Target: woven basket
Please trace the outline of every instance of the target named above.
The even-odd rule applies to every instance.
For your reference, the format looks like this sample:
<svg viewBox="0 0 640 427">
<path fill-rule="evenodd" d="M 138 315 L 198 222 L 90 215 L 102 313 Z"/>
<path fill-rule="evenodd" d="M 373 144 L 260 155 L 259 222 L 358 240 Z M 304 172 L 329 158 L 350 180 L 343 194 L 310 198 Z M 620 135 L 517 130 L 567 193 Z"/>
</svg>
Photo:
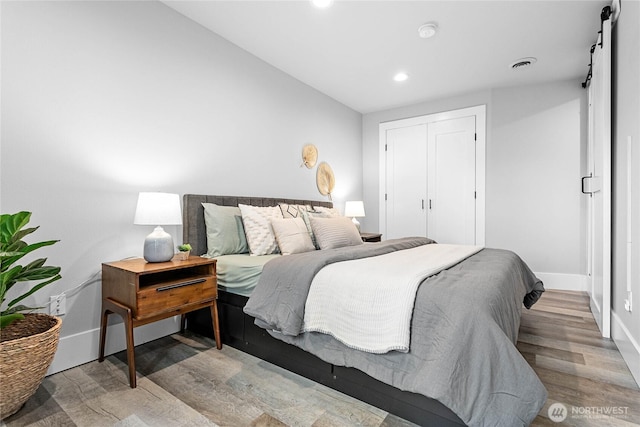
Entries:
<svg viewBox="0 0 640 427">
<path fill-rule="evenodd" d="M 29 314 L 20 322 L 35 321 L 50 321 L 54 325 L 45 331 L 21 338 L 0 342 L 0 419 L 4 419 L 18 411 L 22 406 L 35 392 L 44 378 L 56 352 L 59 339 L 59 333 L 62 322 L 60 318 L 42 314 Z"/>
</svg>

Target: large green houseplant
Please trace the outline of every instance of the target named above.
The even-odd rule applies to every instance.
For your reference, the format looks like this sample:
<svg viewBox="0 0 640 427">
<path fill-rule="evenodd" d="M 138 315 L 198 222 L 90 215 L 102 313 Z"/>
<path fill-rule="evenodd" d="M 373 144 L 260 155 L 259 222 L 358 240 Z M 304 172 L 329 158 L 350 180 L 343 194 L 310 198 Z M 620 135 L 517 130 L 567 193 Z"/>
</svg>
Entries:
<svg viewBox="0 0 640 427">
<path fill-rule="evenodd" d="M 35 392 L 46 374 L 57 348 L 61 319 L 49 315 L 33 313 L 37 308 L 25 306 L 19 303 L 45 286 L 61 278 L 60 267 L 46 266 L 47 258 L 40 258 L 23 265 L 17 264 L 23 257 L 42 247 L 55 244 L 58 240 L 51 240 L 29 244 L 22 239 L 40 227 L 26 228 L 31 216 L 31 212 L 19 212 L 15 214 L 1 214 L 0 219 L 0 397 L 0 419 L 6 418 L 19 410 L 22 406 Z M 18 292 L 18 296 L 5 303 L 8 293 L 12 288 L 16 294 L 17 284 L 27 284 L 25 291 Z"/>
<path fill-rule="evenodd" d="M 4 305 L 7 294 L 11 288 L 19 282 L 34 281 L 41 281 L 33 285 L 30 289 L 8 303 L 5 308 L 0 311 L 0 328 L 4 328 L 16 320 L 24 318 L 23 312 L 30 312 L 36 309 L 17 304 L 43 287 L 61 278 L 60 274 L 60 267 L 45 266 L 46 258 L 37 259 L 24 266 L 14 264 L 26 255 L 42 247 L 55 244 L 58 240 L 52 240 L 28 244 L 21 239 L 35 231 L 40 227 L 25 228 L 30 221 L 31 213 L 22 211 L 15 214 L 2 214 L 0 222 L 0 258 L 1 262 L 0 273 L 0 308 Z"/>
</svg>

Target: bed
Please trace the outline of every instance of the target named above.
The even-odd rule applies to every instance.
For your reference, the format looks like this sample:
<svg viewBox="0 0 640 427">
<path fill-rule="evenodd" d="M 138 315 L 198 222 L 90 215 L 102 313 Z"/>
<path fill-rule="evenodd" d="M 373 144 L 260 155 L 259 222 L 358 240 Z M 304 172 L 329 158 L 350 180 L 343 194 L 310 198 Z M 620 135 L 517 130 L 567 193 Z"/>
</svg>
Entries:
<svg viewBox="0 0 640 427">
<path fill-rule="evenodd" d="M 546 401 L 546 391 L 533 371 L 515 348 L 521 308 L 534 303 L 545 289 L 518 256 L 508 251 L 478 248 L 463 256 L 463 260 L 447 265 L 425 279 L 420 279 L 410 303 L 416 307 L 408 318 L 409 326 L 398 334 L 399 344 L 384 343 L 383 347 L 368 348 L 369 343 L 354 345 L 333 331 L 326 331 L 304 319 L 305 299 L 318 285 L 310 286 L 317 273 L 335 269 L 332 273 L 344 276 L 352 275 L 350 281 L 358 281 L 358 268 L 373 269 L 386 258 L 415 256 L 424 257 L 419 251 L 445 250 L 447 245 L 440 245 L 424 238 L 410 238 L 376 243 L 366 243 L 357 248 L 346 247 L 285 256 L 273 255 L 245 275 L 256 287 L 236 289 L 224 270 L 218 299 L 222 338 L 224 343 L 421 425 L 451 426 L 460 425 L 529 425 Z M 184 195 L 183 241 L 191 243 L 195 255 L 207 254 L 207 232 L 203 203 L 234 207 L 241 205 L 261 206 L 296 205 L 330 208 L 332 203 L 305 200 L 222 196 Z M 187 316 L 187 329 L 208 336 L 213 336 L 209 311 L 193 312 Z M 372 263 L 364 267 L 351 267 L 350 263 Z M 327 275 L 329 286 L 336 281 Z M 337 291 L 329 289 L 328 299 Z M 273 307 L 287 308 L 279 311 Z"/>
</svg>

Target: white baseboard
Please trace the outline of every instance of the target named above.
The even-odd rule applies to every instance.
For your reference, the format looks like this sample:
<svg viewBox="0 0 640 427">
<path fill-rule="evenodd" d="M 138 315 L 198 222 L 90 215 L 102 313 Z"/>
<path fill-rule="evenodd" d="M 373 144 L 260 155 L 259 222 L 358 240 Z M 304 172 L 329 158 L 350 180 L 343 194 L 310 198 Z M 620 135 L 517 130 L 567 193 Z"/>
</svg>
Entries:
<svg viewBox="0 0 640 427">
<path fill-rule="evenodd" d="M 612 311 L 611 336 L 618 348 L 622 356 L 630 370 L 636 382 L 640 387 L 640 345 L 634 338 L 626 327 L 621 318 L 616 314 L 618 313 Z"/>
<path fill-rule="evenodd" d="M 586 292 L 588 290 L 587 283 L 587 275 L 555 273 L 546 273 L 536 272 L 535 275 L 543 282 L 545 289 L 580 291 Z"/>
<path fill-rule="evenodd" d="M 49 375 L 69 369 L 98 359 L 100 330 L 97 328 L 76 334 L 60 338 L 54 359 L 47 373 Z M 134 344 L 139 345 L 171 334 L 180 330 L 180 316 L 171 318 L 134 328 Z M 105 349 L 105 356 L 121 351 L 126 349 L 126 336 L 123 322 L 108 325 Z"/>
</svg>

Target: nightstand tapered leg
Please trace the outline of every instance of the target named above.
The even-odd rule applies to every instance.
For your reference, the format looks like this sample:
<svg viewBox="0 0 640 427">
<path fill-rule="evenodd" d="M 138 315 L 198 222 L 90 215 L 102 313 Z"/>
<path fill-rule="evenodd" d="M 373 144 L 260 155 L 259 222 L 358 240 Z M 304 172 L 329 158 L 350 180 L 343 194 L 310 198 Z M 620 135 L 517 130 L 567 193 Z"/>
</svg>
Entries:
<svg viewBox="0 0 640 427">
<path fill-rule="evenodd" d="M 133 322 L 131 312 L 131 310 L 128 310 L 128 315 L 125 319 L 126 334 L 127 348 L 127 357 L 129 370 L 130 388 L 136 388 L 137 384 L 136 376 L 135 361 L 135 349 L 133 335 Z"/>
<path fill-rule="evenodd" d="M 100 339 L 99 350 L 99 355 L 98 362 L 104 362 L 104 356 L 106 336 L 106 330 L 108 322 L 108 318 L 110 311 L 103 306 L 102 310 L 101 323 Z"/>
<path fill-rule="evenodd" d="M 135 389 L 137 385 L 135 369 L 135 349 L 133 335 L 133 323 L 132 312 L 130 308 L 109 298 L 103 299 L 104 314 L 103 314 L 105 329 L 106 333 L 106 317 L 110 311 L 119 315 L 123 318 L 124 322 L 126 336 L 127 350 L 127 358 L 129 371 L 130 387 Z M 101 347 L 103 352 L 103 341 L 101 338 Z"/>
<path fill-rule="evenodd" d="M 211 316 L 213 323 L 213 327 L 216 344 L 216 347 L 219 351 L 222 347 L 222 340 L 221 342 L 219 323 L 218 317 L 217 302 L 218 301 L 214 300 L 211 306 Z"/>
<path fill-rule="evenodd" d="M 181 326 L 180 331 L 182 333 L 184 333 L 186 329 L 186 322 L 187 324 L 186 314 L 183 313 L 181 316 L 180 322 Z"/>
</svg>

